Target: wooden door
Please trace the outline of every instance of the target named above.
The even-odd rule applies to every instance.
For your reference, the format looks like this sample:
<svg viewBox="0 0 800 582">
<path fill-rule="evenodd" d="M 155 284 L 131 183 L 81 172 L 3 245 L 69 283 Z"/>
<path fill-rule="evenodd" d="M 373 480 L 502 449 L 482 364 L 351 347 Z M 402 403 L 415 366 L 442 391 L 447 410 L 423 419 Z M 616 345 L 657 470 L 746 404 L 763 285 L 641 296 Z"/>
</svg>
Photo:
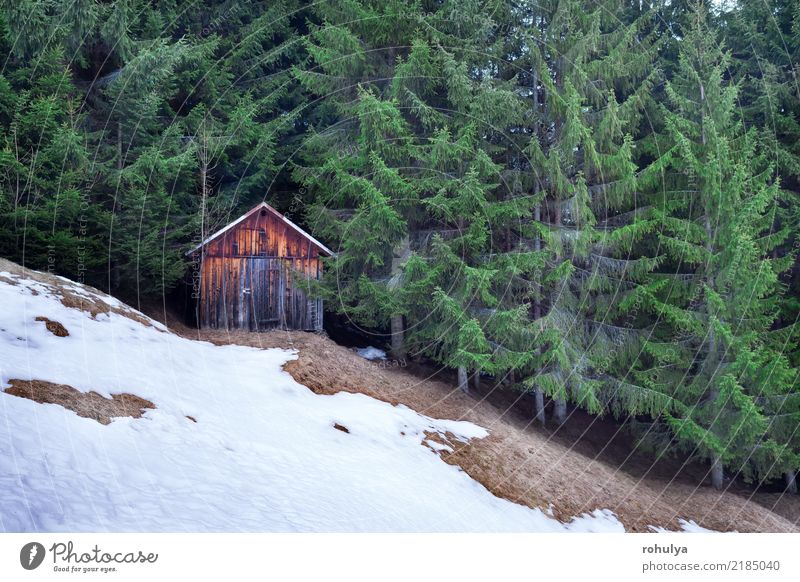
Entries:
<svg viewBox="0 0 800 582">
<path fill-rule="evenodd" d="M 287 282 L 287 289 L 284 295 L 286 319 L 286 324 L 290 329 L 307 330 L 321 330 L 322 300 L 317 298 L 309 298 L 306 292 L 307 286 L 301 278 L 305 277 L 312 277 L 316 280 L 319 276 L 316 267 L 318 263 L 315 259 L 309 263 L 309 259 L 284 259 Z M 309 270 L 312 266 L 316 270 L 312 274 Z M 293 279 L 296 275 L 300 279 Z"/>
<path fill-rule="evenodd" d="M 277 259 L 252 257 L 248 259 L 248 278 L 251 308 L 250 328 L 257 331 L 262 331 L 276 328 L 281 326 L 281 314 L 282 310 L 280 290 L 282 286 L 281 282 L 282 276 L 281 261 Z"/>
</svg>

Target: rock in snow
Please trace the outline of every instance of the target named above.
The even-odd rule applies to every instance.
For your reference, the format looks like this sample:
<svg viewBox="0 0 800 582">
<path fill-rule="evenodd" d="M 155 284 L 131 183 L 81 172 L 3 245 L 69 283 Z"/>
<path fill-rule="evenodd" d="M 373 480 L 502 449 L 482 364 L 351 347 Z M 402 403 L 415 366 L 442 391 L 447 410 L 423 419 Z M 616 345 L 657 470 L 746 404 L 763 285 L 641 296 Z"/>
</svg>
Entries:
<svg viewBox="0 0 800 582">
<path fill-rule="evenodd" d="M 386 352 L 375 347 L 371 346 L 368 346 L 363 348 L 357 348 L 356 353 L 361 357 L 371 361 L 374 360 L 386 360 Z"/>
<path fill-rule="evenodd" d="M 423 444 L 427 432 L 449 433 L 462 440 L 484 438 L 488 431 L 471 423 L 429 418 L 403 406 L 395 406 L 358 394 L 318 395 L 293 380 L 281 367 L 297 354 L 287 350 L 213 345 L 176 336 L 137 312 L 135 320 L 116 311 L 92 314 L 61 303 L 59 286 L 69 286 L 71 294 L 120 307 L 120 303 L 70 281 L 0 272 L 0 530 L 8 532 L 33 531 L 189 532 L 286 531 L 528 531 L 532 532 L 623 531 L 622 525 L 608 509 L 585 514 L 565 524 L 539 511 L 496 497 L 461 470 L 446 463 Z M 12 379 L 49 381 L 106 396 L 128 392 L 155 403 L 141 418 L 116 418 L 106 426 L 55 404 L 41 404 L 2 392 Z M 52 334 L 37 317 L 60 323 L 70 334 L 62 337 Z"/>
</svg>

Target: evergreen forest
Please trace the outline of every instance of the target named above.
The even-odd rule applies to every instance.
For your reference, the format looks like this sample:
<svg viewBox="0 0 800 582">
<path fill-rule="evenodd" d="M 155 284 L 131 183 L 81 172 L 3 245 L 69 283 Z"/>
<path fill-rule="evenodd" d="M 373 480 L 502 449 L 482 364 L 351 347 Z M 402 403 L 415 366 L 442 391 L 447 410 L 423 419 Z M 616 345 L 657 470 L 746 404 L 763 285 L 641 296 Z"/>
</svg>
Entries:
<svg viewBox="0 0 800 582">
<path fill-rule="evenodd" d="M 551 426 L 565 422 L 572 409 L 618 420 L 647 455 L 682 455 L 703 462 L 715 488 L 731 478 L 755 485 L 769 483 L 796 494 L 800 457 L 800 328 L 800 4 L 795 0 L 728 1 L 674 0 L 363 0 L 2 0 L 0 31 L 0 257 L 96 286 L 133 303 L 167 298 L 193 277 L 185 251 L 264 200 L 336 252 L 326 260 L 324 279 L 311 290 L 331 314 L 384 337 L 394 356 L 434 363 L 467 392 L 476 378 L 531 397 L 535 422 Z"/>
</svg>

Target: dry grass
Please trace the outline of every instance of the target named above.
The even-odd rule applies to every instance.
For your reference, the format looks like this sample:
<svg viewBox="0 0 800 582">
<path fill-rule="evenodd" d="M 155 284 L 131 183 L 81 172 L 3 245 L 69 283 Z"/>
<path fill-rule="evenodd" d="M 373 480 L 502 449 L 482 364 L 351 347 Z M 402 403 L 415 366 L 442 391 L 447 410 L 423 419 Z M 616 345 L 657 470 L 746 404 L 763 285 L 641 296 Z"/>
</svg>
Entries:
<svg viewBox="0 0 800 582">
<path fill-rule="evenodd" d="M 65 307 L 78 309 L 88 313 L 94 318 L 101 314 L 113 313 L 124 316 L 148 327 L 153 325 L 150 320 L 137 311 L 125 305 L 117 306 L 112 306 L 100 299 L 86 296 L 74 292 L 72 285 L 79 285 L 81 289 L 91 294 L 102 296 L 106 294 L 88 285 L 71 284 L 56 276 L 48 273 L 26 269 L 15 263 L 0 258 L 0 272 L 7 272 L 47 286 L 50 292 L 57 296 Z M 17 281 L 12 278 L 0 275 L 0 280 L 11 285 L 16 285 Z M 38 291 L 32 290 L 33 295 L 38 295 Z"/>
<path fill-rule="evenodd" d="M 43 316 L 39 316 L 34 319 L 37 321 L 44 322 L 47 330 L 58 337 L 65 337 L 69 336 L 68 330 L 59 322 L 51 320 Z"/>
<path fill-rule="evenodd" d="M 263 333 L 236 331 L 194 330 L 174 320 L 166 322 L 174 331 L 193 339 L 200 339 L 220 345 L 230 343 L 265 348 L 295 348 L 300 356 L 283 367 L 299 382 L 319 394 L 331 394 L 341 391 L 360 393 L 394 404 L 403 404 L 423 414 L 439 418 L 471 421 L 490 430 L 490 436 L 467 443 L 430 437 L 455 449 L 439 453 L 446 462 L 457 465 L 496 495 L 532 507 L 546 508 L 552 503 L 554 514 L 563 520 L 600 507 L 613 510 L 629 531 L 649 531 L 650 524 L 677 529 L 680 517 L 714 530 L 752 532 L 800 532 L 800 497 L 758 493 L 733 485 L 726 491 L 716 491 L 703 484 L 705 468 L 681 459 L 664 459 L 654 463 L 651 456 L 634 450 L 632 443 L 616 424 L 574 411 L 566 425 L 557 430 L 533 426 L 518 394 L 484 385 L 479 396 L 468 396 L 455 389 L 455 380 L 435 371 L 411 366 L 407 368 L 387 367 L 362 359 L 353 352 L 318 334 L 278 331 Z"/>
<path fill-rule="evenodd" d="M 108 425 L 113 418 L 124 417 L 140 418 L 147 409 L 154 409 L 155 405 L 150 401 L 131 394 L 113 394 L 111 399 L 106 398 L 95 392 L 81 392 L 70 386 L 38 380 L 29 381 L 12 379 L 8 383 L 12 386 L 5 389 L 5 393 L 15 396 L 29 399 L 39 403 L 57 404 L 74 412 L 79 416 L 92 419 L 104 425 Z"/>
<path fill-rule="evenodd" d="M 464 444 L 454 439 L 431 434 L 427 438 L 452 447 L 453 452 L 438 452 L 446 462 L 457 465 L 496 495 L 532 507 L 546 507 L 551 503 L 556 516 L 564 520 L 599 507 L 613 509 L 629 531 L 648 531 L 649 525 L 677 528 L 679 518 L 690 519 L 707 528 L 718 530 L 800 532 L 800 497 L 756 492 L 733 485 L 721 493 L 701 484 L 705 478 L 705 467 L 680 459 L 663 459 L 655 463 L 649 455 L 638 452 L 617 425 L 573 410 L 567 423 L 557 430 L 532 426 L 530 413 L 524 413 L 527 398 L 498 387 L 484 385 L 476 396 L 468 396 L 455 389 L 454 379 L 438 371 L 413 366 L 408 368 L 388 367 L 362 359 L 353 352 L 319 335 L 297 332 L 200 331 L 189 328 L 162 311 L 162 320 L 175 331 L 189 338 L 220 344 L 237 344 L 265 348 L 279 347 L 298 350 L 298 359 L 286 363 L 285 370 L 315 393 L 332 394 L 341 391 L 362 393 L 392 404 L 403 404 L 423 414 L 439 418 L 471 421 L 490 430 L 490 436 Z M 71 387 L 38 381 L 26 382 L 14 380 L 7 392 L 41 402 L 53 402 L 106 425 L 114 416 L 139 416 L 154 404 L 132 395 L 116 395 L 110 400 L 92 392 L 83 394 Z M 0 271 L 9 271 L 50 286 L 64 304 L 89 312 L 93 316 L 111 311 L 148 325 L 148 320 L 127 306 L 113 309 L 100 299 L 95 301 L 70 292 L 62 280 L 48 274 L 31 272 L 0 258 Z M 1 277 L 14 285 L 13 278 Z"/>
<path fill-rule="evenodd" d="M 599 507 L 613 510 L 629 531 L 648 531 L 649 525 L 677 528 L 679 518 L 690 519 L 707 528 L 724 531 L 800 532 L 800 497 L 755 492 L 733 485 L 721 493 L 702 485 L 706 468 L 680 459 L 663 459 L 655 464 L 650 456 L 637 451 L 615 424 L 574 411 L 565 425 L 557 430 L 532 426 L 530 414 L 524 414 L 525 398 L 499 387 L 485 385 L 476 396 L 466 396 L 456 389 L 454 379 L 438 371 L 417 367 L 386 367 L 368 361 L 322 336 L 310 333 L 277 331 L 264 333 L 214 331 L 190 329 L 162 310 L 160 319 L 181 336 L 219 344 L 236 344 L 265 348 L 297 349 L 299 358 L 285 364 L 285 370 L 315 393 L 328 394 L 344 391 L 364 394 L 395 405 L 400 403 L 431 417 L 471 421 L 490 430 L 490 436 L 466 444 L 433 434 L 427 437 L 454 449 L 438 453 L 446 462 L 457 465 L 496 495 L 532 507 L 546 507 L 551 503 L 556 516 L 564 520 Z M 130 394 L 115 394 L 110 400 L 94 392 L 82 393 L 69 386 L 40 381 L 11 380 L 7 393 L 41 402 L 54 403 L 104 424 L 119 416 L 140 417 L 153 403 Z M 87 311 L 92 317 L 112 311 L 148 326 L 151 322 L 126 305 L 115 309 L 103 302 L 72 293 L 62 279 L 45 273 L 29 271 L 0 258 L 0 269 L 47 285 L 64 305 Z M 2 281 L 16 285 L 15 279 L 0 275 Z M 91 287 L 82 287 L 88 292 L 102 294 Z"/>
</svg>

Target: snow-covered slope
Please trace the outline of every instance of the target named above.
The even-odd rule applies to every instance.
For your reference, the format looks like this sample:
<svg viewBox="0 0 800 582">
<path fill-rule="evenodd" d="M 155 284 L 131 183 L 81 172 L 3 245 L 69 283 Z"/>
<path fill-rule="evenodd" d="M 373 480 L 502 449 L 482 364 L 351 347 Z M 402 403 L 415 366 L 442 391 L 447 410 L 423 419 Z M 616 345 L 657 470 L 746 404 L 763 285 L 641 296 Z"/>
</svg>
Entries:
<svg viewBox="0 0 800 582">
<path fill-rule="evenodd" d="M 0 531 L 622 531 L 622 526 L 610 512 L 599 510 L 564 524 L 543 513 L 496 497 L 461 470 L 442 461 L 432 446 L 423 446 L 428 431 L 466 440 L 485 437 L 486 430 L 470 423 L 434 419 L 357 394 L 316 395 L 292 379 L 281 366 L 295 355 L 290 351 L 215 345 L 183 339 L 110 297 L 62 278 L 4 270 L 0 263 Z M 137 419 L 122 417 L 105 426 L 55 404 L 41 404 L 2 392 L 12 379 L 49 381 L 104 395 L 131 393 L 154 402 L 156 408 Z M 60 323 L 70 332 L 66 338 L 51 334 L 37 315 Z M 71 306 L 76 297 L 107 308 L 91 313 Z"/>
</svg>

